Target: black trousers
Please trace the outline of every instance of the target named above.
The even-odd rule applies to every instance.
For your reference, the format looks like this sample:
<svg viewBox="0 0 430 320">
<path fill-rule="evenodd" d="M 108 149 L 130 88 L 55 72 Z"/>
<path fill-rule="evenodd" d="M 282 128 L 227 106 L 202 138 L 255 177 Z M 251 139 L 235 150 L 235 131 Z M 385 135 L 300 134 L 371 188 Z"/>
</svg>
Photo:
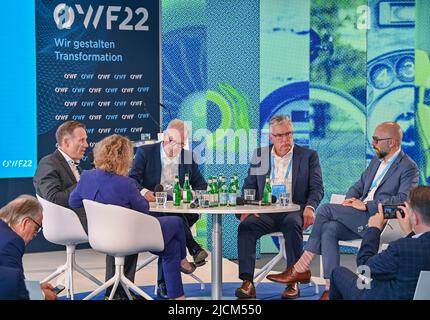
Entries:
<svg viewBox="0 0 430 320">
<path fill-rule="evenodd" d="M 260 214 L 259 218 L 254 215 L 248 217 L 238 226 L 238 245 L 239 267 L 239 279 L 253 281 L 256 255 L 256 245 L 257 241 L 261 236 L 275 232 L 282 232 L 285 239 L 285 243 L 287 260 L 287 267 L 295 264 L 302 254 L 303 250 L 303 211 L 296 211 L 296 212 L 269 214 Z"/>
</svg>

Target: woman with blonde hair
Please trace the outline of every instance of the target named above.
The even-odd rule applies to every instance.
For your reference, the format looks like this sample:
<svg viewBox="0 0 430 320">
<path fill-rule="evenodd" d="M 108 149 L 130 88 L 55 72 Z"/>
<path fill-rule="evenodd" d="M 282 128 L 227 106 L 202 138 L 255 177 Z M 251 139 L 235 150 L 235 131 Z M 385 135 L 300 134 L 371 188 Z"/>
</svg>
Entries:
<svg viewBox="0 0 430 320">
<path fill-rule="evenodd" d="M 87 199 L 96 201 L 101 203 L 122 206 L 150 215 L 148 202 L 140 193 L 133 179 L 127 176 L 133 157 L 133 147 L 131 141 L 123 136 L 115 134 L 105 138 L 96 144 L 94 151 L 94 161 L 96 169 L 83 172 L 75 190 L 71 193 L 69 201 L 70 207 L 75 208 L 83 207 L 83 200 Z M 160 223 L 165 244 L 165 250 L 156 254 L 162 257 L 163 267 L 165 271 L 166 285 L 168 289 L 169 298 L 178 299 L 185 299 L 180 271 L 191 274 L 195 269 L 195 265 L 189 263 L 186 259 L 184 226 L 181 218 L 174 216 L 166 216 L 164 217 L 156 217 Z M 133 282 L 137 260 L 137 254 L 126 257 L 124 269 L 127 277 Z M 114 257 L 107 256 L 106 279 L 110 279 L 114 274 Z M 105 296 L 109 296 L 111 288 L 107 289 Z"/>
</svg>

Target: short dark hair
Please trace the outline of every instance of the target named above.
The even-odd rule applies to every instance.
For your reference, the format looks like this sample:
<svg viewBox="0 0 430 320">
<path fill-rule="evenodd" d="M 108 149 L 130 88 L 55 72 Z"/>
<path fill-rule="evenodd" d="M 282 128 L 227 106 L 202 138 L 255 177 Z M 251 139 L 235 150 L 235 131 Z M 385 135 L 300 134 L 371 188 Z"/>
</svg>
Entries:
<svg viewBox="0 0 430 320">
<path fill-rule="evenodd" d="M 67 121 L 65 122 L 59 126 L 56 132 L 56 140 L 58 144 L 59 145 L 60 145 L 64 137 L 68 135 L 73 135 L 74 130 L 77 128 L 83 128 L 85 131 L 86 127 L 83 123 L 76 121 Z"/>
<path fill-rule="evenodd" d="M 430 226 L 430 186 L 418 186 L 410 191 L 409 198 L 409 203 L 412 209 L 420 215 L 422 219 L 424 224 Z"/>
</svg>

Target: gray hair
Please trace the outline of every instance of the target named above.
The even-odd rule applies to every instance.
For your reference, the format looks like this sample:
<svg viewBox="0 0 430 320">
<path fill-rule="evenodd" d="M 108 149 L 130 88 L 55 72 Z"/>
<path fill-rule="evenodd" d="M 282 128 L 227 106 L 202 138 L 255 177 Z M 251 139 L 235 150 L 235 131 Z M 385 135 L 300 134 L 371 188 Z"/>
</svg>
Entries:
<svg viewBox="0 0 430 320">
<path fill-rule="evenodd" d="M 271 117 L 269 124 L 269 126 L 282 124 L 283 123 L 287 124 L 291 124 L 291 121 L 289 117 L 285 115 L 275 115 Z"/>
<path fill-rule="evenodd" d="M 174 120 L 170 121 L 167 127 L 167 131 L 172 129 L 175 130 L 182 132 L 184 132 L 184 135 L 187 137 L 189 133 L 189 129 L 185 122 L 183 120 L 177 119 L 172 119 Z"/>
<path fill-rule="evenodd" d="M 6 205 L 0 209 L 0 219 L 2 220 L 10 226 L 18 225 L 24 218 L 29 217 L 35 219 L 42 214 L 43 210 L 42 206 L 39 202 L 34 196 L 28 195 L 22 195 L 17 198 L 13 200 Z"/>
</svg>

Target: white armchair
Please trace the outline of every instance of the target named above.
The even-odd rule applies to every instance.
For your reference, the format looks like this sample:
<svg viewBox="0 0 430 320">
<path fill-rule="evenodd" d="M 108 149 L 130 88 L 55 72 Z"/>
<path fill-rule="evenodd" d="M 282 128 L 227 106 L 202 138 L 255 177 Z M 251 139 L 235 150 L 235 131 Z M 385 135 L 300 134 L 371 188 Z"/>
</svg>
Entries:
<svg viewBox="0 0 430 320">
<path fill-rule="evenodd" d="M 83 299 L 86 300 L 91 299 L 109 286 L 114 285 L 108 300 L 112 299 L 119 285 L 121 284 L 129 299 L 132 299 L 129 289 L 149 300 L 153 299 L 127 278 L 124 276 L 124 260 L 126 256 L 146 251 L 164 251 L 164 242 L 160 224 L 157 219 L 149 215 L 116 205 L 108 205 L 89 200 L 84 200 L 84 206 L 86 211 L 88 223 L 88 236 L 91 247 L 95 250 L 115 257 L 115 275 L 89 295 Z"/>
<path fill-rule="evenodd" d="M 78 272 L 98 285 L 102 285 L 100 281 L 89 273 L 76 263 L 75 258 L 76 245 L 88 242 L 88 237 L 83 228 L 76 214 L 70 209 L 58 205 L 48 201 L 37 195 L 37 197 L 43 208 L 43 233 L 45 238 L 49 241 L 53 243 L 66 246 L 66 250 L 67 254 L 66 263 L 58 267 L 56 271 L 41 281 L 42 282 L 47 282 L 65 273 L 65 283 L 67 298 L 71 297 L 72 301 L 74 298 L 74 271 Z"/>
</svg>

